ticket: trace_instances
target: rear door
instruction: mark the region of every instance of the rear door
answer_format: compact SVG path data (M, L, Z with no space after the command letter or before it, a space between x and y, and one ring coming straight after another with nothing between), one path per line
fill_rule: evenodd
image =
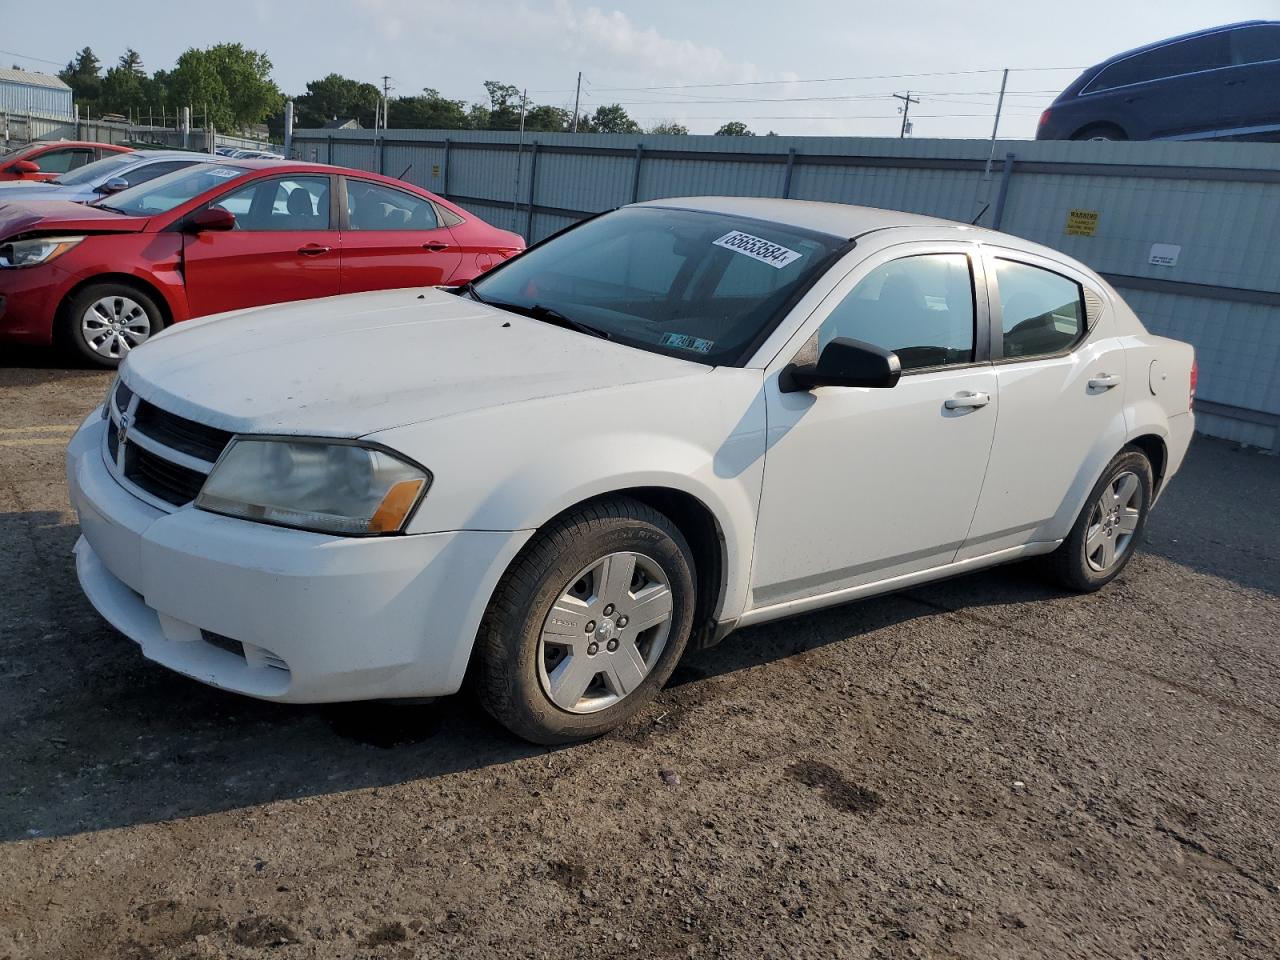
M440 222L436 208L427 198L383 184L346 176L345 181L346 202L343 206L341 293L443 284L450 279L463 260L460 249L449 229Z
M227 191L208 204L234 213L237 227L229 231L212 231L186 235L184 250L187 294L191 316L200 316L253 306L336 295L340 287L340 233L333 225L331 178L326 175L287 175L258 179Z
M1087 279L1052 261L1018 251L988 246L985 251L992 309L992 352L1000 410L987 473L971 531L958 559L979 556L1032 541L1058 539L1068 528L1081 501L1107 462L1125 443L1124 394L1125 355L1102 297L1092 290L1086 299Z
M1237 103L1236 135L1280 140L1280 24L1266 24L1239 28L1228 33L1233 68L1224 72L1226 95Z

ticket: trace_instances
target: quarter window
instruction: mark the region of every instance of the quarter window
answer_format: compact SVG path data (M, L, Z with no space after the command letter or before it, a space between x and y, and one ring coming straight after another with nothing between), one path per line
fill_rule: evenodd
M351 230L435 230L439 225L434 206L427 200L400 190L357 180L347 180L348 209L348 225Z
M1249 27L1230 32L1231 59L1233 64L1240 65L1280 60L1280 26L1269 25Z
M896 352L904 370L973 362L975 318L972 272L967 254L922 254L897 260L873 269L841 302L819 327L819 349L838 337L863 341Z
M1088 92L1097 92L1127 85L1157 80L1224 67L1230 63L1225 33L1217 33L1165 45L1157 49L1125 58L1104 69L1090 85Z
M1015 261L996 259L996 276L1002 316L1003 357L1020 359L1058 354L1069 350L1081 337L1085 329L1082 289L1076 282L1050 271Z

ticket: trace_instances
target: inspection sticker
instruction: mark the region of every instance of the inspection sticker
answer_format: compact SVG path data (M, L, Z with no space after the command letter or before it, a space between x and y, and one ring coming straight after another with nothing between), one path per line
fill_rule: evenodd
M691 351L703 354L708 354L714 345L714 341L694 337L687 334L665 333L661 341L662 345Z
M713 244L732 250L779 269L800 258L803 254L767 240L739 231L733 231L712 242Z

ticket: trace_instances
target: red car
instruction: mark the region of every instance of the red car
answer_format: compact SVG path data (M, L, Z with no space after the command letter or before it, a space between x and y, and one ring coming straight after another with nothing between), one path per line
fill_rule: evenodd
M35 143L0 156L0 182L17 180L32 181L47 181L92 162L113 154L130 152L132 148L104 143L73 141Z
M434 194L391 178L329 165L269 160L225 160L191 166L87 205L61 201L0 201L0 340L42 345L58 343L103 366L114 366L132 349L169 324L195 317L273 303L382 289L464 283L525 248L523 237L494 227Z

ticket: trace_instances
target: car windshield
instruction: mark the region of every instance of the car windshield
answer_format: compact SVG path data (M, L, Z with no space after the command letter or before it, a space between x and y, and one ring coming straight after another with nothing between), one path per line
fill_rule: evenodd
M38 143L36 144L30 144L17 147L0 154L0 162L18 158L25 154L30 153L45 145Z
M742 365L796 297L803 292L848 242L843 238L723 213L656 207L631 207L600 216L533 249L471 285L472 292L483 301L568 326L581 326L617 342L711 365Z
M112 171L116 168L123 168L137 162L137 157L131 154L114 154L108 157L88 164L75 170L59 176L53 182L59 185L79 185L91 183L101 179L107 179L114 175Z
M216 187L224 185L249 172L246 168L218 163L202 163L173 172L116 194L107 200L100 201L97 206L133 216L151 216L166 212Z

